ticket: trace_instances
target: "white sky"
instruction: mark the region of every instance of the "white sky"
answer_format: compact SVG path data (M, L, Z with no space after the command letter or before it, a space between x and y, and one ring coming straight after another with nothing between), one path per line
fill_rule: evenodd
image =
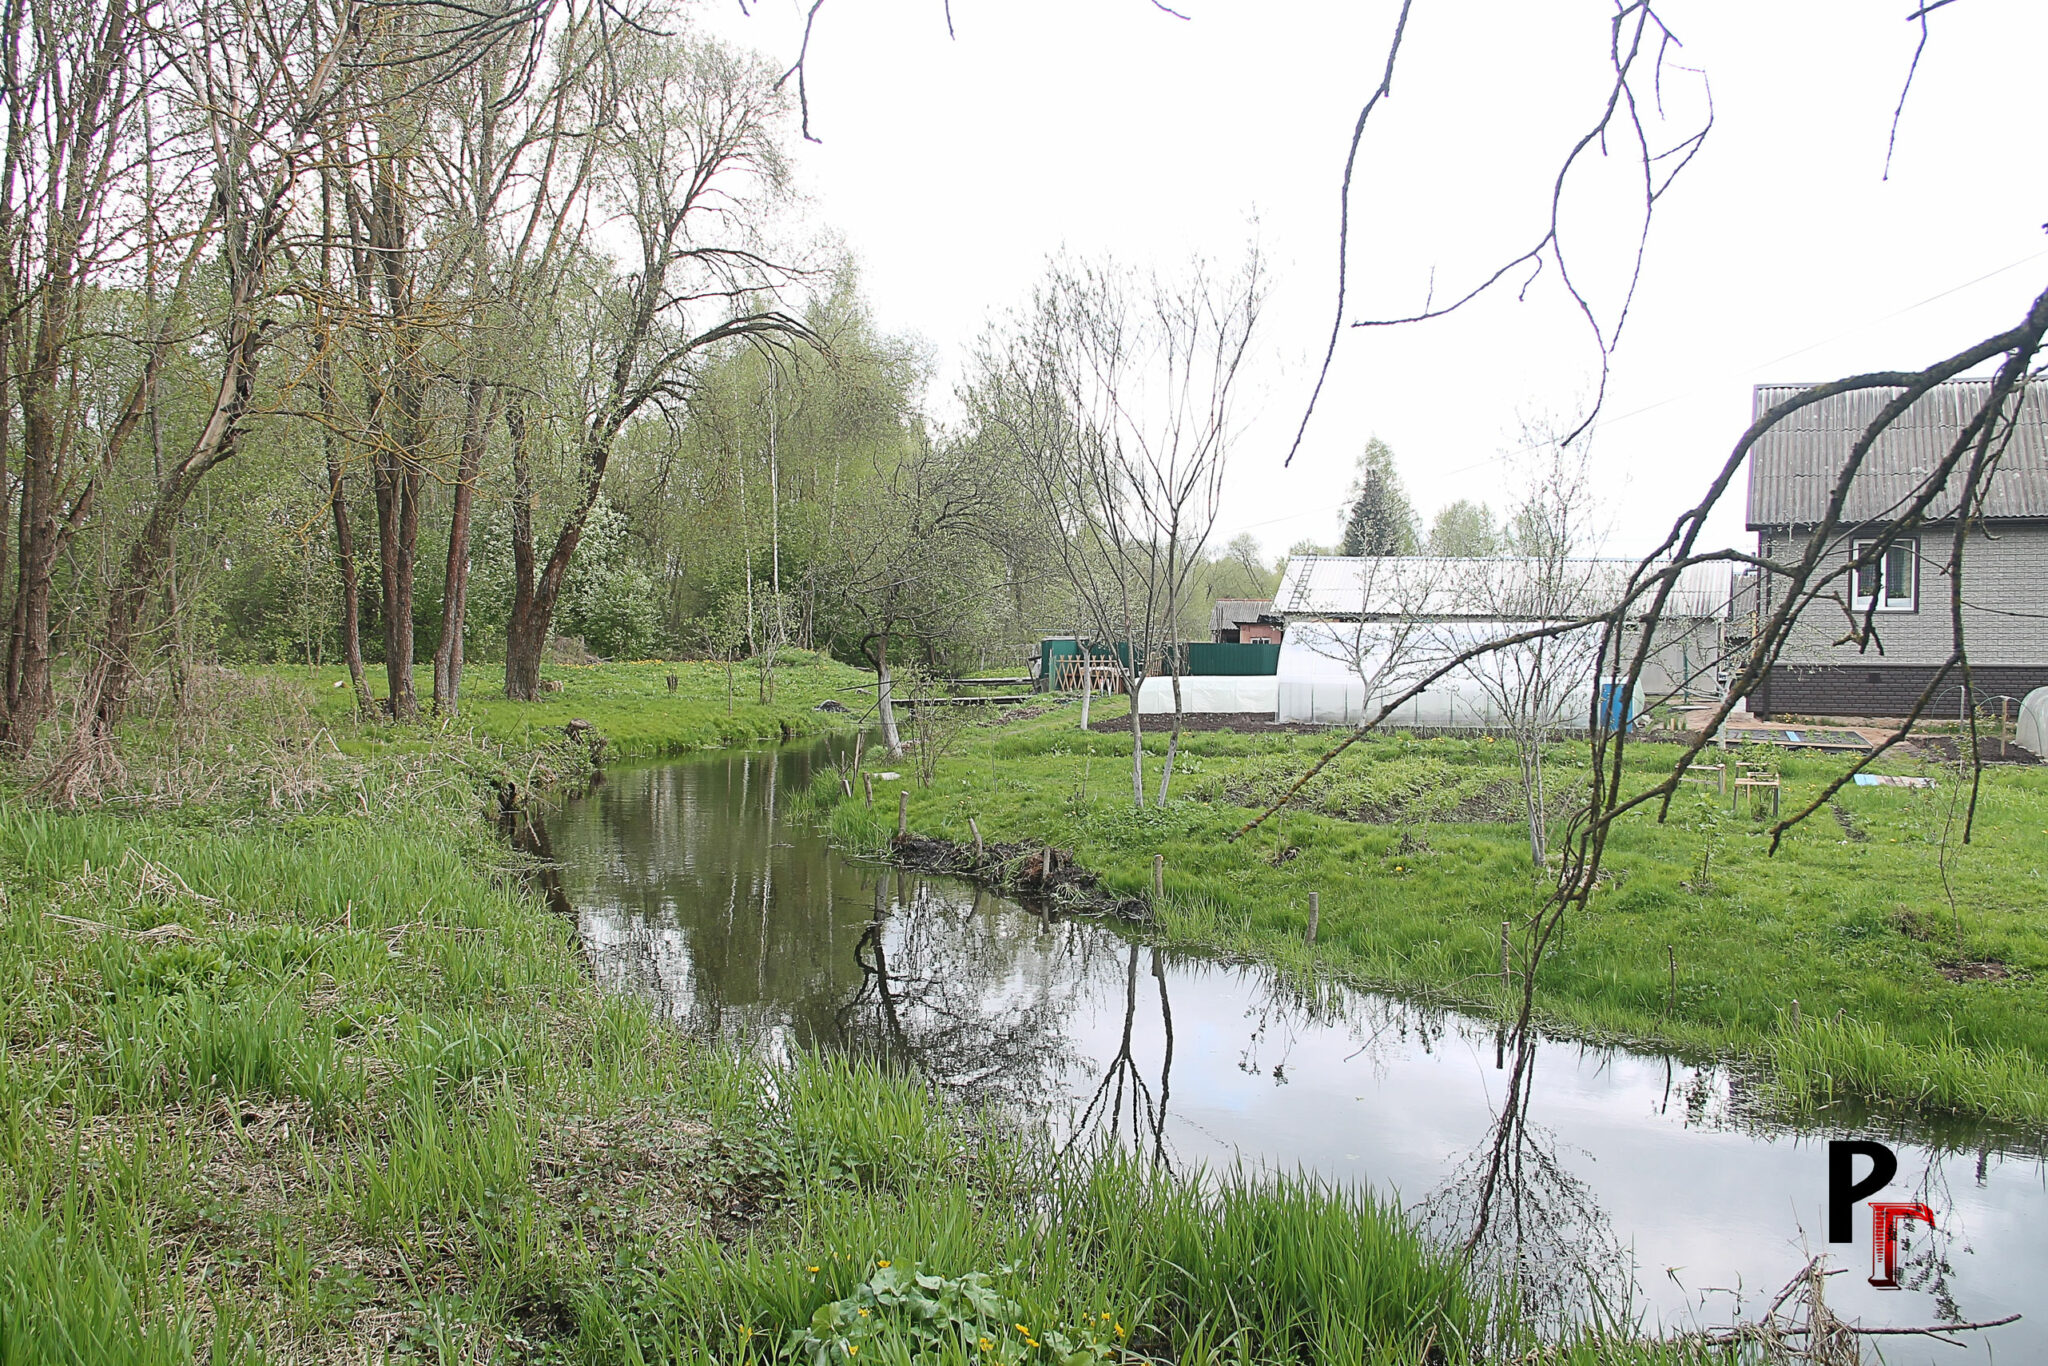
M1274 271L1256 389L1235 451L1219 539L1250 529L1275 555L1302 537L1331 542L1357 452L1374 433L1390 443L1421 516L1460 496L1504 502L1523 415L1572 414L1592 391L1598 355L1549 271L1521 304L1504 291L1463 317L1396 329L1346 330L1321 409L1292 468L1280 467L1331 320L1338 176L1353 120L1382 67L1394 0L1183 0L1184 23L1139 0L953 0L953 40L939 0L829 0L818 17L809 66L813 144L796 155L815 213L857 256L882 326L927 338L943 365L938 400L958 377L961 354L994 315L1023 303L1048 254L1066 248L1169 269L1198 251L1234 262L1254 231ZM2039 65L2048 52L2048 6L2037 0L1963 0L1938 11L1885 181L1886 134L1918 33L1907 0L1669 0L1659 8L1685 46L1672 59L1708 73L1716 121L1703 150L1660 206L1641 288L1620 348L1593 454L1615 552L1645 550L1696 497L1748 421L1753 384L1919 366L2016 322L2048 273ZM1367 134L1353 191L1352 318L1413 311L1435 277L1438 298L1465 287L1538 236L1554 168L1603 100L1609 4L1588 0L1418 0L1393 87ZM1614 299L1614 266L1632 246L1626 157L1615 156L1576 183L1566 243L1600 299ZM753 0L751 18L725 0L705 12L717 29L786 62L802 27L798 0ZM1698 78L1667 72L1668 142L1692 127L1702 105ZM1712 529L1715 542L1744 544L1739 483Z

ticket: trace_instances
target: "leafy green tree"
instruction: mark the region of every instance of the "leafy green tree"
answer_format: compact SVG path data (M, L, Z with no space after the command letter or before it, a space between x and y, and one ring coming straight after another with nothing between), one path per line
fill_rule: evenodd
M1384 442L1374 436L1362 452L1349 499L1341 541L1342 554L1356 556L1414 555L1418 547L1415 513L1407 497L1396 468L1394 454Z
M1460 498L1441 508L1433 519L1427 542L1427 550L1430 555L1452 557L1490 557L1502 553L1502 534L1488 504Z

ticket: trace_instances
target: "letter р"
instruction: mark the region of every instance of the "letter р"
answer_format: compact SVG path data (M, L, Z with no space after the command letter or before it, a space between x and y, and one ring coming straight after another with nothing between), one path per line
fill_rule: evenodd
M1867 1140L1831 1140L1828 1145L1827 1239L1831 1243L1853 1242L1853 1207L1856 1202L1884 1188L1897 1173L1898 1162L1891 1150L1882 1144ZM1873 1168L1861 1182L1853 1179L1854 1158L1858 1156L1868 1157Z

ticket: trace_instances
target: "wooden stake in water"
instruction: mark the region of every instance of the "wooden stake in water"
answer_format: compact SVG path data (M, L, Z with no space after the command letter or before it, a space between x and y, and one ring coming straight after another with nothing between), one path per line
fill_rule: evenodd
M1163 903L1164 898L1163 877L1164 858L1162 854L1155 854L1153 873L1153 897L1155 904Z
M1510 922L1502 922L1500 948L1501 977L1504 985L1511 984L1510 957Z
M908 827L907 819L908 813L909 796L907 790L899 789L899 806L897 832L899 836L907 835Z
M862 777L864 789L866 807L871 810L873 806L873 774L863 773Z
M1310 947L1316 943L1319 926L1319 892L1312 891L1308 894L1309 900L1309 907L1306 942Z
M975 818L970 815L968 822L974 840L976 861L981 862L984 857L984 841Z

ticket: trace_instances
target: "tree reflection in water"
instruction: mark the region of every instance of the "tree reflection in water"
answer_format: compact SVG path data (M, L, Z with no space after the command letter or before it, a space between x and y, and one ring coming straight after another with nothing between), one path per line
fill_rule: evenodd
M1064 1027L1084 982L1070 975L1037 970L1042 958L1028 936L1002 932L981 913L979 892L966 904L924 880L884 870L874 877L870 918L852 948L859 982L835 1012L837 1043L848 1052L915 1074L944 1095L1021 1118L1043 1114L1047 1099L1063 1092L1065 1076L1079 1064ZM962 933L962 919L980 920L982 933Z
M1128 946L1120 1043L1085 1106L1075 1120L1067 1147L1084 1140L1122 1142L1125 1116L1130 1120L1129 1138L1134 1152L1150 1152L1156 1162L1171 1168L1166 1136L1174 1042L1170 997L1158 949L1151 950L1150 973L1157 985L1163 1041L1158 1089L1154 1092L1136 1062L1133 1045L1139 1010L1138 966L1141 949L1135 941Z
M1486 1137L1454 1166L1448 1178L1416 1207L1428 1233L1446 1246L1457 1246L1477 1271L1514 1289L1525 1312L1553 1327L1596 1310L1609 1319L1634 1296L1634 1260L1617 1239L1589 1184L1565 1169L1555 1134L1528 1121L1538 1043L1532 1032L1497 1036L1497 1058L1512 1042L1513 1058L1503 1103Z

